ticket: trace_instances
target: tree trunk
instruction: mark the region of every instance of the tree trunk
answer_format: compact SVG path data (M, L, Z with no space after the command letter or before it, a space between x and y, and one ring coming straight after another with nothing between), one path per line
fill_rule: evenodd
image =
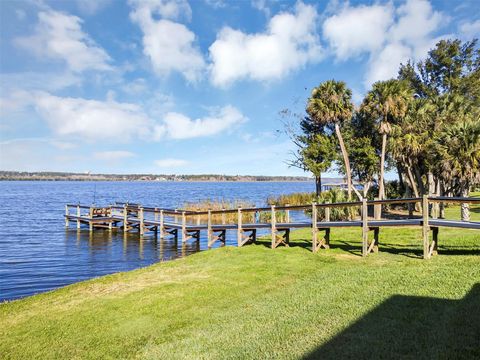
M425 187L422 178L422 176L418 167L416 165L414 168L414 172L420 192L422 195L427 193L426 192Z
M403 178L403 170L399 162L397 162L397 166L396 164L398 177L399 185L399 193L405 192L405 184Z
M470 221L470 217L469 204L467 203L462 203L461 206L461 217L462 221ZM469 188L468 186L464 186L463 188L462 186L461 195L463 197L468 197L469 195Z
M382 144L381 157L380 168L379 189L379 196L380 200L381 200L385 199L385 195L384 174L384 170L385 156L387 139L387 135L385 132L382 136Z
M442 219L446 218L445 217L445 203L441 202L440 205L440 212L439 217ZM442 181L439 180L439 196L444 196L445 194L445 186L444 186Z
M319 197L322 191L322 185L321 174L317 175L319 176L315 176L316 194L317 197Z
M340 129L338 124L336 122L335 126L335 130L340 146L345 166L347 179L347 184L348 200L351 200L352 186L351 172L349 160L348 156Z

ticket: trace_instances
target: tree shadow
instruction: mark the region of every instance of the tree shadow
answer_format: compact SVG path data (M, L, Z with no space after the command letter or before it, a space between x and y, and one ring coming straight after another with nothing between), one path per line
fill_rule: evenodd
M480 283L476 283L463 299L457 300L423 297L395 295L391 297L327 342L303 358L305 359L359 359L426 358L445 359L458 358L469 359L480 358Z

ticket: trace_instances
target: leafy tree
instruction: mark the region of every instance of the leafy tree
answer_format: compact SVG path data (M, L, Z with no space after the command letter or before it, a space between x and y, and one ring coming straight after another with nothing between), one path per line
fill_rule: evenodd
M347 151L340 128L345 122L351 119L354 109L351 99L352 95L351 90L347 88L345 82L330 80L322 83L313 89L311 96L308 100L306 111L311 119L317 124L322 127L326 127L336 134L341 151L345 168L347 179L348 199L351 199L352 183L351 170Z
M386 149L387 145L387 137L390 133L392 129L392 124L398 123L406 114L409 103L413 98L413 94L407 81L393 80L380 81L373 84L373 88L367 94L361 106L361 111L369 115L376 121L378 131L382 136L382 141L380 165L379 188L379 197L384 200L385 197L384 176Z

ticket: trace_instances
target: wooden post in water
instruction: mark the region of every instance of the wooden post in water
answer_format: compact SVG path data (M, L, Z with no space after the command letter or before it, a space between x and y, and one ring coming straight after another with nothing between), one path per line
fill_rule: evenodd
M423 195L422 200L422 208L423 224L422 228L423 242L423 255L424 259L428 259L430 257L429 250L429 208L428 197L427 195Z
M238 247L242 246L243 238L242 219L242 211L241 207L238 207L237 214L237 245Z
M143 207L141 207L138 209L140 224L139 223L140 230L140 235L144 235L145 228L144 227L144 211Z
M312 205L312 220L311 218L312 224L312 251L317 253L318 249L318 226L317 222L318 216L317 212L318 210L315 202L313 202Z
M271 205L271 233L272 241L271 246L273 250L275 248L277 243L276 238L276 232L277 234L276 227L276 222L275 205Z
M173 210L175 211L174 219L174 223L178 223L177 209Z
M186 243L187 239L186 222L186 214L184 210L182 213L182 243Z
M124 232L127 232L128 230L128 215L127 204L124 204L123 209L123 224Z
M89 231L92 232L93 232L93 223L91 219L93 218L93 209L91 206L89 209L89 219L90 217L89 224Z
M164 220L164 215L163 210L164 209L160 210L160 235L161 239L163 239L165 235Z
M77 217L77 229L80 229L81 227L81 223L79 217L80 219L81 213L80 206L78 203L77 208L77 213L76 211Z
M362 220L362 255L363 257L367 256L368 248L368 212L367 199L363 197L362 202L361 216Z
M207 220L207 238L208 248L210 248L212 244L212 226L211 211L212 210L208 209Z
M68 229L69 225L69 220L68 216L69 214L69 210L68 205L65 205L65 225Z

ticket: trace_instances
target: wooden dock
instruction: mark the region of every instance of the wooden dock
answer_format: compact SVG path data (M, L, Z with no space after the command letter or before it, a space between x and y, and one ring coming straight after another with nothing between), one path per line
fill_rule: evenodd
M480 222L468 222L442 219L438 218L439 203L461 203L480 204L480 198L424 197L417 198L382 200L367 200L352 202L282 206L243 208L223 210L193 211L155 207L145 207L139 204L119 203L105 207L66 204L65 225L68 227L72 221L79 230L84 223L91 231L101 229L131 231L138 231L141 236L150 233L158 235L162 238L171 237L177 241L181 238L182 244L191 240L200 242L201 231L206 232L209 249L217 242L225 244L228 230L236 233L238 247L256 242L258 230L271 231L271 248L274 249L280 245L289 246L290 230L302 228L312 228L312 252L330 248L330 233L333 228L351 227L362 228L362 255L366 256L373 252L378 252L380 228L389 227L417 227L422 229L423 245L423 256L426 260L437 253L439 228L446 227L480 230ZM396 219L382 219L382 206L405 204L411 206L421 204L421 216ZM339 221L330 221L331 208L357 207L360 216L349 220ZM305 221L290 221L290 211L303 211L311 214L310 219ZM257 221L259 213L268 213L269 222ZM253 213L254 222L243 222L244 218ZM278 212L282 212L285 221L277 222ZM227 214L236 218L234 222L225 221ZM373 240L368 238L373 231ZM211 219L222 219L213 223Z

